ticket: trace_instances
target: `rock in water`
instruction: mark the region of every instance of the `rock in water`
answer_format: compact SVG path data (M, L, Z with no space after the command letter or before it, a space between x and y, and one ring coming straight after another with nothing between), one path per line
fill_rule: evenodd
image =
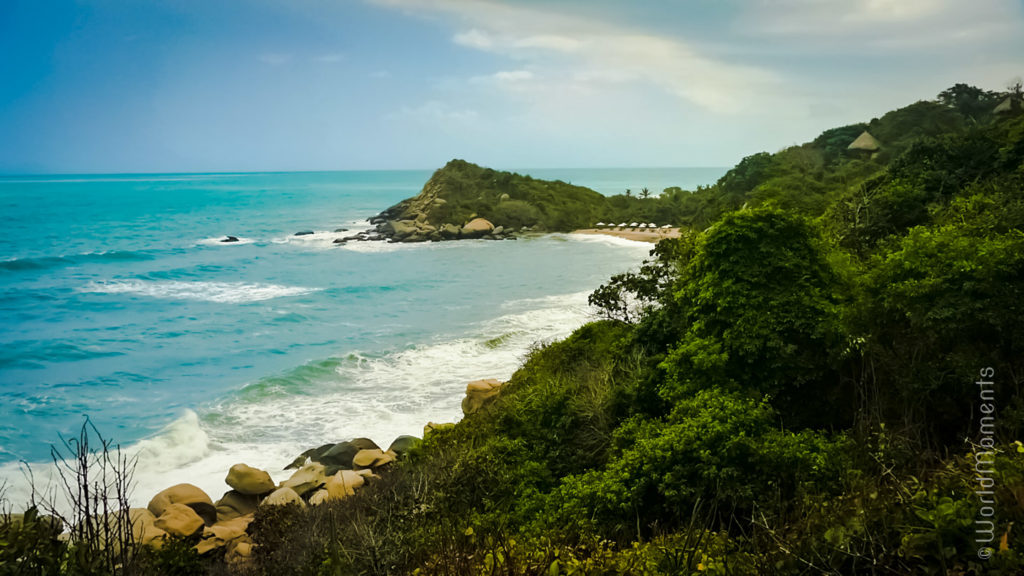
M298 236L313 235L315 231L309 230L305 230L294 233L294 236Z
M239 242L238 238L234 236L226 236L226 238L219 241L223 243L228 243Z
M166 507L162 514L154 521L154 526L159 529L173 536L186 537L192 536L202 530L204 526L204 519L199 516L194 510L185 504L173 503Z
M259 495L266 494L272 491L277 487L268 472L251 467L243 463L239 463L232 466L229 471L225 481L233 489L243 494L252 495Z
M173 504L183 504L193 509L203 520L206 524L211 525L216 522L216 510L210 497L199 488L191 484L183 483L168 488L154 496L147 507L153 515L159 518L168 507Z

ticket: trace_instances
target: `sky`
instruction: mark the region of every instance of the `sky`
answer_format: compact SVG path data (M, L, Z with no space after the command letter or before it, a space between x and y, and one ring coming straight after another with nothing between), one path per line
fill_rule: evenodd
M433 169L456 157L496 168L730 166L747 155L809 141L825 129L871 119L962 82L997 91L1024 74L1024 0L654 0L642 2L599 0L81 0L0 0L0 173L77 173Z

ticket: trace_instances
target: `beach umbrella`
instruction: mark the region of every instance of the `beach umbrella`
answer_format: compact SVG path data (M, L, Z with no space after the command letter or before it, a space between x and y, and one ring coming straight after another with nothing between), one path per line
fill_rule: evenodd
M656 224L652 223L651 223L647 226L651 228L655 228L657 227Z
M630 227L637 227L638 225L638 223L636 222L634 222L630 224Z
M606 226L605 225L605 223L601 222L599 222L595 225L598 227Z
M640 225L639 223L639 228L646 228L648 224L642 223Z
M673 227L669 224L665 224L667 225L664 225L660 228L667 229Z
M626 227L627 225L627 224L623 222L618 225L620 227Z

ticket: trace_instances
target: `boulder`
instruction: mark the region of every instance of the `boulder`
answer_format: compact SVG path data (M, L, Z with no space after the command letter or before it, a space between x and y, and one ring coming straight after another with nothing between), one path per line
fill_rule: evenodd
M226 243L230 243L239 242L238 238L234 236L227 236L219 242Z
M353 468L357 470L371 468L375 468L389 463L394 460L393 454L388 454L377 448L378 449L362 450L355 455L352 462Z
M333 231L336 233L340 233L349 231L349 229L347 228L338 228Z
M460 231L460 227L454 224L448 223L441 226L439 230L439 233L443 239L454 239L458 238Z
M325 479L325 467L321 464L312 462L305 465L298 470L287 480L281 483L282 488L290 488L300 496L304 495L314 490L324 483Z
M347 240L339 238L340 239L336 239L331 243L336 244L346 244L347 242Z
M502 226L497 226L492 230L491 234L497 237L497 236L501 235L504 231L504 227Z
M249 466L243 463L239 463L232 466L229 471L225 481L228 485L236 491L248 495L262 495L273 491L277 487L268 472L255 468Z
M467 386L466 395L462 402L462 410L466 416L478 412L479 410L493 402L500 392L502 383L495 379L484 379L470 382Z
M294 236L300 236L313 235L315 231L309 230L305 230L294 233Z
M162 513L154 522L154 526L172 536L183 537L189 537L201 531L205 525L204 520L190 506L180 503L174 503L167 506Z
M208 526L216 522L216 510L210 497L199 488L191 484L183 483L168 488L155 495L146 508L158 519L171 504L183 504L193 509L204 521Z
M258 500L257 496L243 494L234 490L225 493L220 500L216 502L217 523L222 523L255 512L258 505Z
M224 547L233 541L247 536L246 531L254 516L250 514L228 521L219 523L204 529L202 539L195 548L199 554L205 554L213 550Z
M475 218L462 227L460 234L467 237L477 237L482 236L490 232L494 229L494 224L483 218Z
M225 560L228 565L236 567L247 564L251 561L253 543L248 536L244 536L229 543L226 548Z
M357 471L349 470L345 470L339 472L327 480L325 487L332 497L340 498L353 495L357 489L364 485L366 480L364 476Z
M329 493L326 489L322 488L312 493L308 500L309 505L317 506L329 500Z
M397 220L395 221L388 221L380 227L381 232L386 235L389 235L397 239L403 239L409 237L417 232L417 225L415 221L411 220Z
M144 508L132 508L130 509L106 514L102 519L97 519L102 526L105 521L108 532L100 528L98 533L99 543L102 547L110 547L116 552L120 551L125 542L124 537L130 535L130 541L145 546L156 548L161 547L167 535L165 531L155 526L156 517L148 510ZM54 534L59 534L61 530L57 530Z
M456 425L453 423L442 423L428 422L424 427L424 438L432 432L445 430L453 428Z
M342 442L332 445L329 449L314 457L313 460L324 464L327 468L327 476L331 475L339 469L350 469L352 466L352 459L360 450L367 449L376 449L380 447L368 438L355 438L350 441Z
M304 465L309 459L316 461L324 453L333 448L336 444L325 444L315 448L309 449L303 452L291 463L284 468L285 470L298 468Z
M510 199L510 198L509 194L505 193L504 193L499 196L499 201L506 201Z
M161 547L167 535L166 531L155 526L156 518L148 509L138 508L132 508L129 512L133 537L136 542L142 545L157 548Z
M305 506L305 503L299 495L292 489L288 487L282 487L268 495L260 504L260 506L280 506L294 503L300 506Z
M413 447L422 442L419 438L409 435L403 435L396 438L391 444L388 449L389 452L393 452L397 455L400 456L408 452Z

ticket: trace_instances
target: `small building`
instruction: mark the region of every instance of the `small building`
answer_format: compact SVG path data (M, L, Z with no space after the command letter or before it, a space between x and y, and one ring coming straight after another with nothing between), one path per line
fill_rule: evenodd
M993 113L998 114L1008 114L1022 109L1022 102L1014 95L1008 96L999 104L993 109Z
M877 152L881 147L881 144L869 132L865 130L848 146L847 150L856 152L869 153Z

